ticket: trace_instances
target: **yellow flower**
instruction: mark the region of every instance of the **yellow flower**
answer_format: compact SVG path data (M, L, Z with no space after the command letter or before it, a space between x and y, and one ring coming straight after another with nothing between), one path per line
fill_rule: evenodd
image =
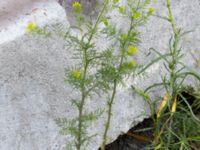
M139 12L135 12L133 16L134 19L140 19L141 17L141 13Z
M149 8L148 10L148 14L151 15L155 12L155 9L153 8Z
M72 71L72 76L75 78L79 79L81 76L81 72L79 70L76 70Z
M118 9L118 10L122 15L125 11L125 7L124 6L120 6Z
M160 118L161 113L165 106L166 106L169 96L170 95L166 94L165 95L161 103L161 105L158 112L157 113L157 118Z
M129 61L128 66L129 68L133 68L136 64L135 65L135 60L133 59Z
M115 4L119 2L119 0L113 0L112 2Z
M128 39L128 35L126 34L122 34L121 36L121 40L126 41Z
M31 22L29 23L28 24L26 28L26 32L31 32L39 28L38 27L36 24L37 23Z
M128 48L128 52L127 50L128 55L131 55L135 54L138 50L138 48L133 46L129 46Z
M176 112L177 100L176 96L175 98L172 106L172 108L171 112L173 113Z
M79 2L75 2L72 4L72 8L77 12L80 12L81 11L81 7L82 7L80 3Z

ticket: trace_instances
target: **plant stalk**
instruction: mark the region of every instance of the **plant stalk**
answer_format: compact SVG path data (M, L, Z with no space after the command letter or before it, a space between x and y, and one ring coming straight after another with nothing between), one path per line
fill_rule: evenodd
M104 6L103 7L95 23L91 33L86 44L86 47L83 47L83 62L84 66L83 71L83 75L81 87L81 100L79 109L78 124L78 133L76 146L77 150L81 150L82 143L82 139L83 119L82 121L83 115L83 107L84 107L87 95L88 94L86 90L85 83L87 75L89 63L90 62L88 58L88 51L90 43L96 31L101 18L105 10L108 3L108 0L105 0Z
M112 113L112 108L114 101L116 93L116 91L118 83L117 79L116 78L113 82L113 86L112 95L109 101L108 102L107 120L105 126L105 128L103 136L103 141L101 146L101 150L105 150L105 148L107 141L107 136L111 121ZM122 54L121 54L119 67L118 68L117 70L120 72L120 70L122 66L122 65L124 62L124 58L125 46L127 42L128 41L124 41L122 44L121 49ZM129 37L131 32L133 29L133 18L131 18L130 28L128 32L128 37Z
M174 34L177 34L177 30L174 20L171 9L171 4L170 0L166 0L167 4L167 7L169 15L168 18L172 26Z

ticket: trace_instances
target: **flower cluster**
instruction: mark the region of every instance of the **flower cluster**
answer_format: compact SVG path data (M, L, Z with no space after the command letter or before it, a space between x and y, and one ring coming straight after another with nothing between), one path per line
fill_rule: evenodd
M29 33L37 30L38 29L39 29L35 22L29 22L26 28L26 32Z
M131 46L128 47L128 52L127 50L128 55L132 56L133 55L138 51L138 48L131 45Z
M148 9L148 14L151 15L155 12L155 9L151 7L151 8Z
M71 73L74 78L79 79L81 76L81 72L79 70L75 70L71 72Z
M77 12L80 13L81 11L82 6L81 6L80 2L74 1L76 2L72 3L72 7L76 13Z

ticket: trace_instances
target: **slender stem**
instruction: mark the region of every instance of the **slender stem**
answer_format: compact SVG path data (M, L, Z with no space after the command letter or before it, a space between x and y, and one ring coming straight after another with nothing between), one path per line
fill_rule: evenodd
M168 15L169 19L169 20L173 29L174 34L173 49L171 52L172 60L171 65L172 65L170 69L171 70L170 75L171 84L172 92L172 99L176 98L174 96L176 95L175 88L176 77L175 72L176 65L177 61L176 62L177 50L177 45L176 41L177 35L177 30L174 20L171 9L171 5L170 0L165 0L167 1L167 5L169 16Z
M173 45L172 50L170 47L170 52L171 60L172 61L168 62L170 74L170 81L171 97L171 101L170 101L169 102L169 107L171 106L171 102L173 100L176 98L177 94L176 80L177 80L176 70L177 60L177 42L178 34L177 30L172 13L171 9L171 5L170 0L166 0L167 4L168 14L168 20L171 24L173 31ZM159 140L159 139L164 131L165 127L165 126L169 125L170 130L173 122L172 114L163 125L158 133L155 138L154 143L155 144L157 144ZM169 132L167 145L169 146L171 138L171 132Z
M174 20L171 9L171 5L170 0L165 0L167 1L167 5L169 16L169 20L171 23L174 33L175 34L177 34L177 30Z
M173 118L172 116L169 122L169 127L168 131L170 128L170 132L168 132L167 143L167 147L169 147L171 141L172 135L171 131L172 129Z
M88 58L88 51L90 43L96 31L100 20L105 10L108 3L108 0L106 0L102 9L97 19L90 35L86 44L86 47L83 47L83 62L84 66L83 70L83 74L81 86L81 100L79 109L78 124L78 131L77 142L76 146L77 150L81 150L82 143L82 139L83 119L82 121L83 115L83 108L85 104L85 102L87 95L86 87L85 83L87 76L88 69L89 63L90 62Z
M113 86L112 95L110 99L109 100L108 104L107 119L105 126L105 128L103 136L103 140L101 148L101 150L105 150L105 146L107 142L107 136L111 121L112 113L112 108L116 93L116 91L118 83L117 79L116 78L113 82ZM120 62L118 68L116 69L120 72L122 65L124 62L124 56L125 48L127 41L124 41L121 46L121 51L122 53L120 57ZM128 32L128 37L130 36L131 32L133 29L133 18L131 18L130 28Z
M161 129L157 135L156 133L156 137L155 137L153 142L155 146L157 144L158 144L159 139L163 133L166 126L171 119L172 116L170 116L163 124L161 128Z
M107 141L107 136L108 130L110 126L111 119L112 113L112 107L116 92L117 84L117 80L114 80L114 85L112 95L110 101L108 103L108 109L107 120L105 126L104 134L103 137L103 141L102 145L101 150L105 150L105 146Z
M83 120L82 122L83 110L83 105L84 107L86 97L85 92L85 82L86 76L88 65L87 61L86 60L85 58L86 63L85 61L84 70L83 79L81 87L81 101L79 109L79 113L78 126L78 130L77 145L77 150L81 150L82 140L82 124ZM86 56L86 51L87 51L85 48L84 53ZM84 57L87 58L87 56Z
M105 0L103 7L100 13L97 18L94 26L92 30L92 32L88 40L88 43L90 43L93 36L96 31L97 27L102 16L104 12L105 11L108 4L109 0Z
M170 0L165 0L167 1L167 5L169 16L169 20L173 29L174 34L173 49L171 52L172 60L170 66L171 64L170 71L170 80L172 92L172 100L176 97L177 93L176 95L176 79L177 79L175 71L176 70L177 60L176 61L177 57L177 42L176 40L178 35L176 26L174 20L171 9L171 5Z
M174 19L172 14L170 0L166 0L167 4L168 14L168 20L171 24L173 31L173 45L172 50L170 47L170 50L171 62L168 62L170 73L170 82L171 96L171 100L174 100L176 98L177 94L176 80L177 80L176 70L177 60L177 41L176 41L178 37L177 38L178 34L177 29L175 24ZM155 139L155 143L153 144L157 144L158 141L160 137L164 131L165 126L168 124L170 129L171 129L173 121L172 114L163 125L161 128L160 132L158 134ZM167 145L169 146L171 139L171 132L169 132ZM169 106L171 106L171 101L169 101Z

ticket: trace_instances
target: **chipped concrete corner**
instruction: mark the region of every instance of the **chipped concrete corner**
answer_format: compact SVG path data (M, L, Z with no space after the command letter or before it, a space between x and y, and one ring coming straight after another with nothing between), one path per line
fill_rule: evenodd
M42 26L46 24L54 24L59 23L64 25L68 25L65 10L55 1L46 0L35 3L32 8L25 11L29 11L13 21L3 22L6 24L0 26L0 119L0 150L61 150L65 149L66 144L70 138L69 136L63 136L59 133L59 129L54 120L59 117L72 117L76 115L76 111L71 106L72 89L64 83L64 69L74 62L71 58L71 50L65 49L63 40L57 37L45 38L38 36L32 36L25 34L24 30L28 22L33 21ZM194 30L184 39L183 48L184 46L185 57L183 61L187 61L187 64L198 70L193 56L197 57L200 52L200 5L198 0L190 1L186 0L173 1L173 8L175 17L177 21L177 25L186 30ZM109 133L110 141L114 140L121 132L125 132L136 123L145 117L140 114L148 114L148 109L147 105L142 99L132 92L128 85L127 88L119 90L113 111L112 127ZM151 58L146 58L145 54L150 47L153 47L164 52L167 48L168 39L170 38L170 27L162 20L152 17L144 28L141 29L143 41L140 48L141 50L137 56L137 63L144 63ZM135 85L143 88L159 80L162 69L161 64L158 63L148 70L148 77L135 78L131 82ZM103 115L90 129L90 131L99 133L90 144L89 150L97 150L101 142L101 137L103 132L104 118ZM105 106L105 101L90 101L87 105L88 109L91 109ZM166 14L164 2L160 1L154 4L158 14ZM155 92L155 96L160 94Z

